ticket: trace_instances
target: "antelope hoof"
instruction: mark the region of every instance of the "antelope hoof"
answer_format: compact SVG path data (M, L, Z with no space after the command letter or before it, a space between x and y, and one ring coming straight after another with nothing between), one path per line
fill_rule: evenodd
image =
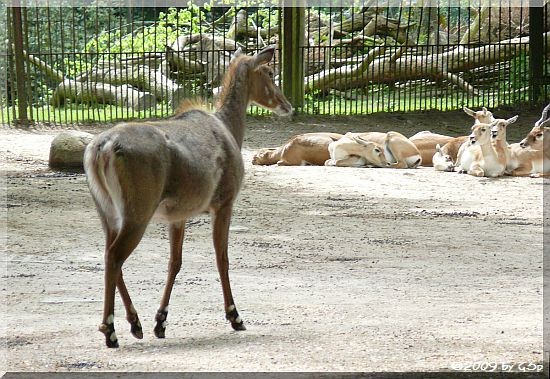
M242 331L246 330L246 328L242 320L240 323L232 322L231 323L232 328L236 331Z
M143 332L141 324L138 318L135 322L131 322L131 333L135 338L139 339L143 339Z
M167 315L168 312L159 310L156 315L155 320L156 320L156 324L154 329L154 333L157 338L165 338L166 323Z
M99 326L99 331L100 331L105 335L106 341L106 346L109 348L118 348L119 346L117 337L115 332L114 325L115 324L104 324L104 323Z
M231 322L231 324L232 328L236 331L241 331L246 330L246 328L243 321L239 315L234 305L232 305L227 313L226 311L226 319Z

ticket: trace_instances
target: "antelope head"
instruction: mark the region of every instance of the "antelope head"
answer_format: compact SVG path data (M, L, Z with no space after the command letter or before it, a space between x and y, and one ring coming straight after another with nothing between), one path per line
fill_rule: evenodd
M536 122L534 127L524 139L520 142L520 146L523 148L531 147L532 149L539 150L544 150L544 136L548 131L550 127L550 104L548 104L542 112L541 118Z
M492 113L488 111L486 107L482 107L482 109L478 111L475 111L470 109L466 107L463 107L463 111L470 116L474 118L476 124L483 123L490 123L494 121L495 120Z
M517 121L518 117L517 115L513 117L508 119L498 119L494 121L491 125L492 125L491 132L491 136L493 140L506 140L506 132L507 126Z

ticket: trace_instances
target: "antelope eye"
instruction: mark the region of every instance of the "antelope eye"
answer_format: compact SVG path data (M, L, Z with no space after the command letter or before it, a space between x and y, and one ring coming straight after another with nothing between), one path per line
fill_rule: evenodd
M542 137L544 135L541 133L539 133L535 136L538 138Z
M271 79L275 78L274 77L274 75L273 71L269 71L268 74Z
M377 153L380 153L381 152L380 149L376 148L373 150Z
M486 131L486 128L481 128L481 131L484 132Z

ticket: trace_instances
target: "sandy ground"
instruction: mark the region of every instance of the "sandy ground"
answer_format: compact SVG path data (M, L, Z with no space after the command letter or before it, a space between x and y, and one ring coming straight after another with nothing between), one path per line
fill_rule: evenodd
M429 168L410 170L303 167L251 166L250 161L255 148L278 145L296 133L310 131L332 131L401 130L406 136L425 129L454 135L465 134L472 120L460 113L397 114L350 118L251 119L243 150L247 175L234 212L230 242L231 278L236 304L249 330L235 333L224 319L222 296L213 253L209 218L205 216L189 221L184 244L184 264L176 283L170 307L166 340L153 337L154 317L165 280L168 252L166 226L151 224L142 242L123 267L126 281L144 327L145 337L139 342L130 335L121 303L117 296L115 323L121 348L107 349L97 327L101 319L103 288L103 235L83 174L56 173L46 168L50 141L62 129L36 128L29 131L5 128L0 131L3 195L1 205L5 247L1 260L3 269L0 290L4 306L2 318L6 344L2 347L4 371L430 371L475 368L539 363L543 360L542 331L542 239L543 179L515 178L488 179L435 171ZM518 141L529 129L539 114L524 112L508 140ZM502 111L496 115L510 117L512 112ZM102 128L86 128L95 133Z

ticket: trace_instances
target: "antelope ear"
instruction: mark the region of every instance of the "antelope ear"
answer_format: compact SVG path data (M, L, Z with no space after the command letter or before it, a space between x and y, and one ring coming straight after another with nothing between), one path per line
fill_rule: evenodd
M519 116L517 115L515 116L514 116L506 120L507 124L510 124L516 122Z
M486 116L488 112L487 108L486 107L482 107L484 117L485 116Z
M257 66L269 63L273 58L275 51L275 46L268 46L262 50L254 56L254 65Z
M475 117L475 111L472 110L466 107L463 107L463 111L468 115L472 117Z
M441 155L441 148L440 144L436 144L436 152L440 153Z
M241 47L238 47L236 51L232 54L230 61L231 64L237 57L244 55Z

